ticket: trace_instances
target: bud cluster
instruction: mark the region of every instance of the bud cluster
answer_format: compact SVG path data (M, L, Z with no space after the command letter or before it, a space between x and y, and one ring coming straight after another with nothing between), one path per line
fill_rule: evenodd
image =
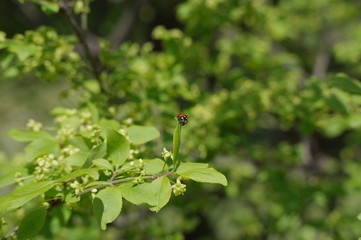
M74 189L75 194L77 195L84 190L83 187L83 185L76 180L68 185L70 186L70 187Z
M81 125L79 129L80 133L85 137L89 138L92 143L96 143L97 142L99 137L101 133L101 130L99 126L97 125L88 124L86 125Z
M29 130L36 131L36 132L41 130L42 126L43 126L42 123L38 122L34 121L36 120L30 119L27 124L27 127Z
M170 187L173 189L173 192L175 196L183 195L186 191L186 185L181 183L180 178L178 178L175 184Z
M145 165L143 160L141 159L140 158L137 164L133 161L130 162L130 166L134 169L133 171L138 173L139 174L138 178L137 178L133 180L133 184L140 184L144 182L144 180L143 176L145 175L145 171L144 169Z
M64 148L61 151L61 153L64 158L74 154L80 151L80 149L73 146L73 145L70 144L68 145Z
M173 154L170 150L169 152L165 147L163 148L162 157L165 159L163 160L167 160L167 158L169 158L173 159Z
M38 181L48 180L51 176L55 174L60 175L62 168L59 169L60 163L59 159L58 159L52 154L48 154L40 157L36 159L36 164L37 164L33 173L35 180Z

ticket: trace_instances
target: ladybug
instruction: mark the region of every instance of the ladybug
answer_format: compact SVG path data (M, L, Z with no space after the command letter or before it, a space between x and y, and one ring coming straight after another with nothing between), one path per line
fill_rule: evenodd
M181 113L177 115L179 124L182 126L186 125L188 122L188 116L185 114Z

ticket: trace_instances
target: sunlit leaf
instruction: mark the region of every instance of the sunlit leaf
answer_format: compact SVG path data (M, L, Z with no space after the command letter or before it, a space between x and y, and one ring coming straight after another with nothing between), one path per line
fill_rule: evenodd
M191 179L198 182L217 183L227 186L227 180L224 175L212 168L199 168L197 169L193 169L185 171L177 171L178 174L183 177Z
M113 222L119 215L121 211L122 207L122 193L120 189L115 187L107 187L99 192L96 196L93 201L93 206L94 214L97 220L100 225L102 230L106 229L108 223Z
M153 211L159 212L158 211L167 204L171 196L171 187L169 179L166 177L160 177L153 181L152 184L155 190L156 200L156 204L153 206L149 208Z
M127 139L122 135L118 132L112 129L108 128L107 131L107 152L109 156L109 158L113 163L116 166L120 166L128 157L130 149L130 145Z
M16 130L12 130L7 134L16 140L19 141L33 141L39 139L49 138L50 139L52 138L51 135L46 132L40 131L32 131Z
M58 143L51 139L43 138L42 139L38 139L32 142L28 145L25 148L25 154L27 161L31 161L40 156L46 154L54 154L58 153L59 149L59 147Z
M0 198L0 210L1 212L8 211L18 208L25 204L32 199L47 191L55 185L55 181L46 181L44 182L40 182L28 184L18 188L13 192L11 194L1 197Z
M160 135L159 131L155 128L150 126L134 126L136 125L132 126L127 129L129 138L130 138L130 141L135 144L142 144L152 140L158 138Z
M110 164L110 162L104 159L95 159L97 160L93 160L94 165L95 165L101 169L104 169L113 170L113 165Z

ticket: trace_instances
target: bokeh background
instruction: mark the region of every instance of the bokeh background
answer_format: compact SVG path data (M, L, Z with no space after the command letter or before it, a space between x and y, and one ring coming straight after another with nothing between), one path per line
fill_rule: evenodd
M83 70L85 63L67 60L58 61L49 53L57 48L72 52L58 39L49 37L39 62L49 61L44 66L37 62L33 65L26 61L6 61L6 52L0 49L1 76L0 83L0 134L1 164L11 166L12 162L19 161L24 146L5 136L10 129L25 128L28 119L35 119L47 125L52 125L51 109L57 106L77 108L81 102L91 101L106 112L111 107L120 121L131 118L134 123L156 126L162 133L161 139L146 152L160 156L163 145L171 149L171 138L175 115L182 111L190 117L189 124L184 127L181 151L183 160L209 163L227 176L229 183L227 187L189 182L185 196L174 197L166 207L156 214L141 206L126 206L118 220L105 232L101 232L94 221L76 222L60 231L54 239L85 239L114 239L314 239L321 240L361 238L361 222L357 219L361 209L361 163L360 158L361 120L361 2L357 0L192 0L185 1L135 0L64 1L79 4L76 19L83 24L92 54L99 60L108 90L98 91L90 74ZM51 14L51 7L27 1L8 0L0 2L0 29L9 39L28 32L28 41L34 41L36 35L28 31L38 31L41 37L55 33L74 44L76 52L84 56L71 26L62 12ZM22 70L17 72L12 67Z

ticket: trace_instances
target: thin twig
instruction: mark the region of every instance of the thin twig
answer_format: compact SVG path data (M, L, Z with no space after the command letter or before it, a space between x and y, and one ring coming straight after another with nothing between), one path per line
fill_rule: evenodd
M114 185L125 182L132 181L140 177L130 177L128 178L120 179L112 181L109 180L109 183L113 185ZM87 189L79 193L78 195L83 195L90 192L94 189L100 189L109 186L108 184L101 184L103 185L98 185ZM150 179L154 180L160 177L162 177L166 176L166 177L170 176L174 174L174 172L169 172L167 173L158 175L146 176L141 177L144 179Z
M109 181L107 182L112 183L118 172L119 172L117 168L113 173L113 174L109 180Z
M84 52L86 58L89 62L91 66L92 73L99 83L101 91L104 93L107 93L100 75L101 75L100 66L99 67L100 61L97 57L92 54L88 43L86 39L85 34L80 25L75 18L71 10L70 11L71 4L62 1L58 3L60 7L63 11L68 21L74 32L79 40Z

